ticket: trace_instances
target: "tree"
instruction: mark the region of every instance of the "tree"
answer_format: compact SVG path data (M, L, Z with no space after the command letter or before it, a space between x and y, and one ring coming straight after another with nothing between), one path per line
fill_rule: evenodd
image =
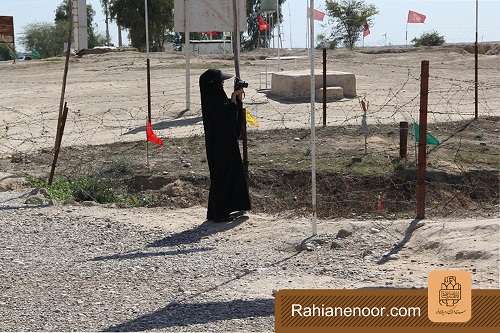
M362 32L364 23L372 24L374 20L371 18L379 12L374 5L367 5L364 0L342 0L340 1L326 0L326 9L332 25L332 31L330 38L332 41L341 42L348 48L353 49L356 42L360 39Z
M28 25L25 29L24 36L21 41L27 50L32 51L37 51L42 58L58 56L64 54L64 45L67 40L69 31L69 0L64 0L61 4L57 6L55 14L54 23L38 23ZM103 45L105 41L103 36L95 32L94 18L95 12L91 5L87 5L88 43L90 49L98 45Z
M96 26L94 22L94 18L96 13L92 6L89 3L87 6L87 21L88 43L88 47L92 48L96 46L103 45L106 43L103 36L96 32ZM56 9L55 18L54 20L56 25L64 25L67 27L69 24L69 10L70 0L64 0Z
M327 48L328 49L336 49L338 46L338 42L337 40L328 38L325 34L321 33L317 35L317 43L316 48L319 49Z
M110 13L109 8L110 0L101 0L101 4L105 15L106 33L106 45L110 46L109 45L111 41L110 37L109 28Z
M10 45L6 43L2 43L0 40L0 61L11 60L13 60L14 56L14 52L13 51L9 46Z
M259 15L262 15L261 8L262 0L247 0L247 12L248 34L247 38L243 42L243 48L249 50L257 48L259 46L265 47L269 47L269 40L265 34L261 34L259 31L258 23L257 19ZM271 31L276 26L277 22L277 13L273 14L272 26L270 26ZM282 21L282 6L287 0L279 0L280 8L280 18ZM270 24L272 23L268 22Z
M141 49L145 49L145 9L143 0L110 0L109 5L110 16L115 18L119 26L129 29L129 35L132 45L137 48ZM148 2L149 8L148 7L150 45L152 50L162 50L165 42L169 37L169 31L173 30L174 20L173 14L174 4L174 0L156 0Z
M412 41L415 47L426 46L439 46L444 44L445 42L445 38L442 34L441 36L437 31L434 31L430 32L424 33L418 38L414 38Z
M65 38L67 31L66 26L61 24L57 25L49 23L35 23L27 26L24 30L24 36L21 40L22 44L25 46L26 50L32 51L36 50L41 56L43 58L59 56L63 53Z

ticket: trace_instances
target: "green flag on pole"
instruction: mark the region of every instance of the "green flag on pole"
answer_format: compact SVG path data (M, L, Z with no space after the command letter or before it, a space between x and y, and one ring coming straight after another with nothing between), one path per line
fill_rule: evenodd
M430 145L439 145L440 143L438 139L431 134L429 133L427 133L426 139L426 143ZM419 125L416 123L414 121L412 125L415 140L418 144L419 140Z
M36 50L32 50L32 59L41 59L41 57L40 53Z

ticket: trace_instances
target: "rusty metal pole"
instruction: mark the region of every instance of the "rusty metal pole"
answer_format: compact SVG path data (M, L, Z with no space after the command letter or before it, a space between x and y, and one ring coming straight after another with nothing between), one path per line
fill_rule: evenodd
M69 63L70 57L73 28L73 10L72 3L69 7L69 11L68 16L70 20L68 36L66 53L65 62L61 92L57 126L56 133L56 137L54 149L54 156L49 177L48 181L48 185L52 185L58 158L60 146L62 139L64 127L66 121L67 113L67 107L65 101L65 96L67 81L67 77L69 69Z
M13 51L14 55L13 64L15 64L17 59L16 45L15 41L15 37L14 22L12 25L12 29L13 45Z
M476 21L475 42L475 118L477 121L478 117L478 50L478 0L476 0Z
M327 49L323 48L323 99L323 127L326 127L327 123L327 89L326 91L327 85Z
M62 142L62 139L66 122L68 111L67 104L65 101L64 108L64 109L62 113L58 119L57 129L57 133L56 138L54 150L54 156L51 167L51 171L49 176L48 183L49 186L52 185L54 177L61 146Z
M420 99L420 108L419 131L418 156L417 181L416 198L416 219L425 219L425 196L426 186L425 182L426 172L427 155L426 148L427 126L428 97L429 83L429 61L424 60L421 64L421 76Z
M408 122L404 121L400 123L400 159L405 160L407 159L407 144L408 136L409 126Z

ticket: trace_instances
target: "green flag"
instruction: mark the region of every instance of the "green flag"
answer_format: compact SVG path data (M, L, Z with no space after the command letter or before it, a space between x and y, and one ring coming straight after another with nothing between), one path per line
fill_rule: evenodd
M431 134L429 133L427 133L426 139L426 143L430 145L439 145L440 143L438 139ZM414 137L416 142L418 143L419 141L419 126L417 123L413 122L412 127L413 127Z
M41 56L39 52L35 50L32 50L32 59L41 59Z

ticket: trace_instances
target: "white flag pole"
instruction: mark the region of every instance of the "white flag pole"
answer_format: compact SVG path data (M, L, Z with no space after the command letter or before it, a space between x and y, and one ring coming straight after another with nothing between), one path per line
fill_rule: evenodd
M278 46L277 54L278 60L278 72L282 71L281 70L281 58L280 54L281 42L281 30L280 11L280 7L279 0L275 0L277 1L277 15L278 33L278 42L277 40Z
M186 110L190 110L191 104L191 57L190 34L190 11L191 7L190 4L190 0L184 0L184 12L185 34L185 44L184 48L185 53L186 69Z
M306 28L306 49L309 48L309 35L310 31L309 16L310 0L306 0L306 11L307 15Z
M290 37L290 50L294 49L293 48L292 37L292 18L291 11L290 2L288 2L288 9L289 15L290 29L289 33Z
M309 44L310 50L311 81L310 93L311 95L311 163L312 174L311 176L312 186L312 232L313 236L317 236L317 205L316 182L316 144L315 121L315 92L316 88L315 79L315 70L314 47L314 23L315 25L313 14L314 4L314 0L310 0L310 5L308 11L310 30L309 36L310 40Z

